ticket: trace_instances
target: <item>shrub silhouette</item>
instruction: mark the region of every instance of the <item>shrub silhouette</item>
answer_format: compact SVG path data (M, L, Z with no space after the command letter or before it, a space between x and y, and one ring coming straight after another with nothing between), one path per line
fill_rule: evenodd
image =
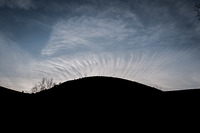
M50 79L44 78L36 84L34 86L31 90L32 93L36 93L44 90L49 89L55 86L56 85L55 81L54 83L52 78Z
M196 11L197 15L196 15L199 20L200 20L200 3L195 5L195 10L193 11Z

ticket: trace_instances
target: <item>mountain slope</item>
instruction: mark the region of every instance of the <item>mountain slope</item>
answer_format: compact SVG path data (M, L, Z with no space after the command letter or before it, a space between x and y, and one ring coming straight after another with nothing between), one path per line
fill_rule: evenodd
M44 95L52 96L65 95L68 93L73 93L76 95L80 94L83 95L93 95L91 94L100 95L109 95L111 96L115 94L122 95L130 95L134 96L139 95L143 96L148 95L158 95L162 93L164 93L163 92L155 88L151 87L135 82L130 81L128 80L110 77L86 77L88 78L84 78L76 80L68 81L59 85L56 86L48 90L40 92L41 93L35 94L37 95L46 96Z
M162 119L169 117L169 114L176 114L176 118L179 112L183 112L187 109L194 110L196 106L193 106L193 100L188 100L187 93L192 97L194 90L183 91L169 92L163 92L154 88L134 82L122 79L117 78L103 77L89 77L86 78L75 80L65 82L50 89L34 94L28 94L17 92L4 88L0 88L1 112L3 109L3 114L8 114L12 116L19 115L27 117L28 119L37 118L36 120L38 121L46 119L50 122L57 120L56 123L62 119L65 127L68 120L71 123L79 121L82 124L87 124L86 121L88 120L92 122L92 124L97 124L96 121L104 124L105 122L108 126L111 123L127 122L132 125L131 121L135 120L135 122L141 121L141 118L143 118L142 123L149 119L149 122L147 123L156 121L156 117ZM194 91L197 92L195 96L200 95L199 91ZM185 100L183 99L187 99L187 103L185 105ZM11 100L9 103L6 101L10 99ZM27 113L26 115L23 113ZM159 123L162 121L158 121Z
M98 100L103 98L104 100L117 99L126 100L151 99L162 100L174 102L178 101L182 102L186 101L190 101L194 102L196 100L200 100L200 89L196 89L186 90L175 91L163 92L155 88L151 87L135 82L123 79L110 77L88 77L86 78L78 79L65 82L50 89L34 94L28 94L15 91L2 87L0 87L0 98L3 99L7 99L11 98L16 100L25 98L34 101L40 101L40 99L49 99L60 100L58 99L66 100L70 100L74 99L78 100L82 99L83 100L89 99Z
M175 91L167 92L163 92L155 88L150 87L139 83L117 78L105 77L88 77L84 78L65 82L50 89L33 94L28 94L10 90L2 87L0 89L0 100L7 105L19 105L19 102L22 108L28 105L31 109L38 108L37 106L48 109L55 108L63 110L67 109L76 109L73 111L81 110L85 108L109 108L113 107L118 108L118 107L123 108L129 110L133 110L129 108L135 107L149 110L153 108L165 108L174 106L175 107L188 107L192 105L197 104L200 99L200 89L189 90ZM9 100L9 104L5 103Z
M161 104L160 101L162 98L163 92L154 88L134 82L127 80L117 78L105 77L89 77L65 82L50 89L31 95L32 99L40 99L40 104L44 105L48 105L48 107L52 107L52 105L60 110L73 109L73 113L81 110L83 113L85 108L87 111L88 109L93 110L100 110L104 109L109 110L109 109L113 110L114 109L121 110L123 109L128 110L132 110L132 108L141 108L143 105L143 109L153 109L150 107L156 106ZM66 107L66 109L61 109L59 107Z
M24 96L27 94L20 92L16 91L3 87L0 86L0 96L3 97L10 97L14 96L12 97L19 96Z

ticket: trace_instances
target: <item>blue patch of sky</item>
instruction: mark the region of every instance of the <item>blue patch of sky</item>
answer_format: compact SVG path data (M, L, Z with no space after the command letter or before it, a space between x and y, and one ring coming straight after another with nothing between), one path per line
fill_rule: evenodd
M51 19L53 17L45 15L38 10L27 10L29 11L18 9L13 9L11 10L7 8L1 8L0 11L0 20L1 18L0 26L1 32L8 36L15 42L23 49L35 55L38 55L43 47L49 39L49 35L52 29L51 28L52 26L55 22L55 20Z

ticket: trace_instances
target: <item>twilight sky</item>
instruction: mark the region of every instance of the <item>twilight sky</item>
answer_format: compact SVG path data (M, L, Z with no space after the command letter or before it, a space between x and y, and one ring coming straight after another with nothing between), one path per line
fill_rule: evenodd
M0 0L0 85L9 88L20 91L28 91L39 81L44 77L53 78L55 82L62 82L73 79L90 76L112 76L127 79L156 87L164 91L196 88L200 88L200 22L195 16L196 14L194 10L196 0Z

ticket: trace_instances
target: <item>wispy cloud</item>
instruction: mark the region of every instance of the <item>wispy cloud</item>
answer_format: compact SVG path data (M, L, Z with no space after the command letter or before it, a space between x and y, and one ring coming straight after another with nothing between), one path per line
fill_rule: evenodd
M95 16L87 15L83 15L76 17L72 17L64 18L57 23L53 28L49 41L41 52L42 56L53 57L55 54L58 57L51 60L49 62L41 63L44 68L45 64L51 67L48 69L39 69L40 72L47 75L49 74L56 75L62 80L94 75L103 75L121 77L147 84L152 86L156 86L163 90L171 90L185 88L193 88L200 86L199 82L195 81L193 77L195 77L193 71L197 71L194 73L200 73L198 69L199 63L190 65L190 60L198 50L200 48L196 42L197 37L199 33L193 34L194 30L198 27L194 23L194 27L186 28L184 24L179 24L181 20L174 19L175 15L173 16L167 8L163 7L162 8L154 3L149 6L145 5L141 6L148 7L145 12L153 11L151 15L152 19L148 19L148 23L146 23L146 18L139 16L139 11L132 11L128 8L124 9L114 7L106 9ZM189 15L182 15L183 10L180 11L175 9L179 18L185 18ZM196 49L195 49L188 44L194 45ZM161 18L161 14L165 16L162 20ZM187 23L191 23L188 19ZM197 60L197 57L192 61Z
M71 18L67 20L62 20L60 21L54 26L53 31L50 37L50 39L45 47L42 51L41 55L50 55L63 50L77 50L77 52L82 48L86 50L95 50L106 49L110 46L118 45L118 44L126 39L129 39L132 34L135 33L135 29L127 27L130 25L120 20L118 20L110 18L105 18L93 17L83 16L81 17L77 17Z
M89 52L90 53L80 53L72 56L66 55L61 56L44 61L39 63L39 65L35 71L39 72L45 76L54 76L55 79L59 81L64 81L83 77L92 76L111 76L123 78L153 86L165 91L168 90L196 88L196 87L200 86L200 82L195 79L199 79L200 77L197 73L199 73L198 67L200 67L200 65L198 64L191 66L188 62L191 57L190 50L186 55L185 51L181 51L177 52L169 49L163 49L158 51L147 48L143 49L136 49L131 51L111 52L104 52L97 54Z
M31 0L1 0L0 3L0 7L4 7L15 8L23 9L27 10L33 8L34 6L33 1Z
M110 8L106 8L102 11L96 10L96 11L91 8L85 9L84 8L85 12L92 12L97 15L84 14L76 16L71 16L61 19L53 26L53 30L51 34L48 42L44 48L41 52L41 54L46 56L58 54L62 53L64 50L64 53L75 53L83 51L103 51L127 49L132 49L140 47L161 47L170 46L172 47L180 45L181 46L193 41L191 38L198 38L199 32L196 32L196 36L194 33L193 34L194 30L198 29L198 25L192 24L190 20L188 20L188 15L182 15L182 11L176 10L179 17L183 19L187 19L186 24L190 24L194 27L187 27L187 25L180 24L180 20L174 19L175 15L172 15L167 7L163 6L160 7L154 3L149 8L146 4L150 3L146 3L141 6L148 7L143 11L140 9L133 11L130 7L124 8L117 6L111 6ZM148 18L148 24L146 17L141 17L144 12L152 12L150 15L153 19ZM75 8L77 12L83 11L79 9ZM165 16L162 19L161 15Z
M7 36L0 32L0 65L0 85L12 89L20 91L26 91L30 90L31 86L33 86L34 82L38 81L41 78L38 78L37 74L34 74L32 70L33 70L32 65L33 67L32 63L36 61L29 53L19 47L19 45Z

